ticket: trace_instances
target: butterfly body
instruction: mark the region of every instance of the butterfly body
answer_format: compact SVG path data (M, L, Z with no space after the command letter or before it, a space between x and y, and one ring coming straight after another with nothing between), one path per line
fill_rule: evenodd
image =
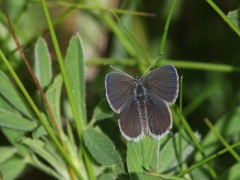
M117 113L122 113L119 122L120 131L125 138L129 140L137 141L142 138L144 134L148 134L153 137L158 139L167 134L169 130L172 126L172 120L170 111L167 105L174 103L177 97L178 89L178 77L176 69L170 65L165 65L154 70L145 76L143 80L137 77L135 79L127 74L119 73L114 72L107 74L105 82L107 99L112 109Z

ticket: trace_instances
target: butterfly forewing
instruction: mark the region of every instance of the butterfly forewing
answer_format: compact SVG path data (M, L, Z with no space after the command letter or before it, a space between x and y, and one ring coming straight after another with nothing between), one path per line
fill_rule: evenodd
M107 74L105 82L106 89L106 93L107 99L112 109L117 113L123 112L122 111L127 101L127 100L132 98L133 94L134 83L134 79L133 78L129 76L124 74L114 72L112 73Z
M172 121L171 114L167 105L165 101L162 100L162 99L155 95L151 95L147 97L146 102L147 113L148 121L149 132L148 133L152 136L159 139L160 138L169 132L169 128L170 130L172 126Z
M158 96L170 104L174 103L177 97L178 91L178 77L176 69L172 66L170 65L166 65L161 67L160 67L152 71L144 77L143 81L143 85L146 89L146 92L149 94L154 94Z
M143 129L141 119L140 121L138 106L136 98L131 100L129 100L129 101L123 110L123 112L119 120L119 125L121 132L126 139L131 140L137 141L142 137L143 133Z

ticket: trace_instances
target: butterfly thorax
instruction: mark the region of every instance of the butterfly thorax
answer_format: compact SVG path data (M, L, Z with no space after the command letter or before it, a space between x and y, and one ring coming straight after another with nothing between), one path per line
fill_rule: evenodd
M142 83L143 83L141 79L138 78L138 75L134 80L134 81L136 88L134 91L135 97L137 101L138 107L138 115L140 119L142 125L142 129L145 134L148 133L148 127L147 118L146 114L147 115L145 102L146 98L146 90L143 85Z
M142 80L138 78L138 75L134 80L134 82L136 87L135 92L135 96L138 101L144 101L145 97L146 90L145 89L142 84Z

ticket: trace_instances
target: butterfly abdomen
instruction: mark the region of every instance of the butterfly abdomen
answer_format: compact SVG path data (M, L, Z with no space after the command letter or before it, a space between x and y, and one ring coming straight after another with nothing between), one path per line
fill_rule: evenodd
M144 132L144 134L148 133L148 126L147 117L146 106L145 101L138 101L138 110L139 116L142 126L142 128Z

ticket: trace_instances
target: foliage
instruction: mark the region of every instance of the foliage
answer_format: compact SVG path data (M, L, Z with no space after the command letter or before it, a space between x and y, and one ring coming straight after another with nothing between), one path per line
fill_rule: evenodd
M0 176L7 180L16 179L31 179L33 174L35 179L133 179L239 179L240 144L239 137L240 126L239 87L238 77L240 72L239 57L240 57L238 36L240 32L239 9L232 11L238 6L227 2L230 7L215 4L210 0L198 2L194 5L187 4L183 1L143 2L121 0L116 9L111 10L109 4L104 1L92 0L90 5L83 1L78 2L60 1L47 1L41 0L41 4L36 2L22 0L18 2L18 6L11 6L16 1L7 1L7 8L16 33L41 86L45 94L53 114L54 120L36 88L15 47L2 10L0 12L0 116ZM113 70L101 65L106 63L116 66L132 75L138 71L143 73L155 57L161 52L165 52L161 60L157 61L157 65L164 64L172 64L177 68L179 76L185 76L182 84L183 90L179 95L183 101L175 103L171 108L174 126L170 133L158 141L146 135L140 142L126 141L120 134L117 122L118 116L110 108L105 98L104 81L106 73ZM179 119L182 119L183 128L179 130ZM182 103L183 110L178 108L179 103ZM149 13L144 12L156 12L156 17ZM223 12L228 12L227 17Z

